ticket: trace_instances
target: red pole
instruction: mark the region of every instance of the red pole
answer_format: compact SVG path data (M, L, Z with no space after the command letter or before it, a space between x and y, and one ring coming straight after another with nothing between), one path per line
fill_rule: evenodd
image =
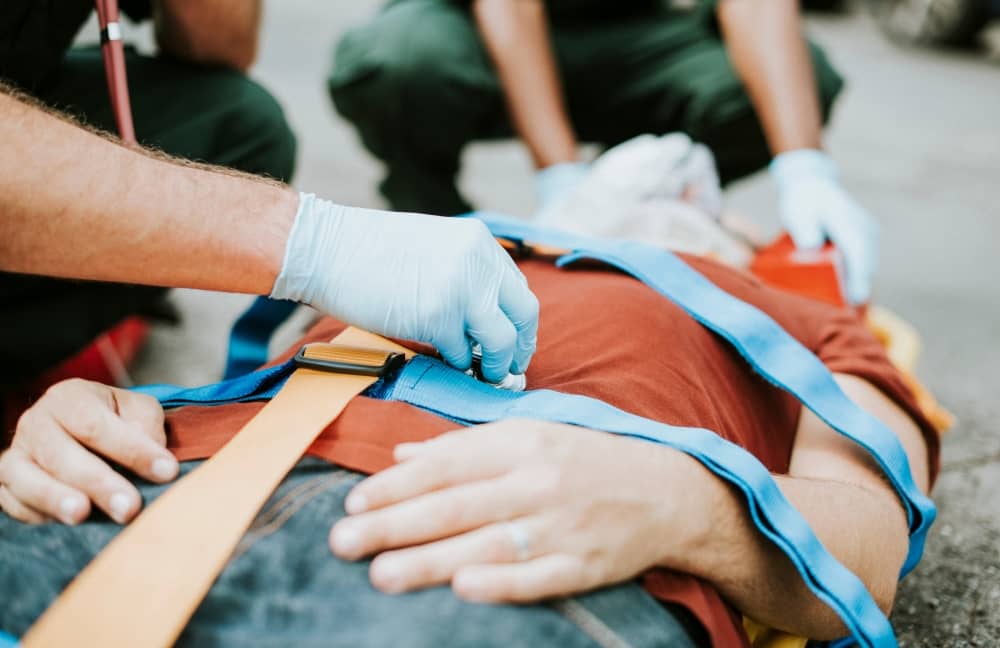
M109 95L116 121L120 138L127 143L136 143L132 114L130 103L121 30L119 19L118 0L95 0L101 32L101 45L109 91Z

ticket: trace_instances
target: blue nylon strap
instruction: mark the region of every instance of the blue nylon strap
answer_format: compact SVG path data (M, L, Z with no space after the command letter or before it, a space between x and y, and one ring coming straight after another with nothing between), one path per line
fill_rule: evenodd
M0 648L16 648L19 644L16 638L0 630Z
M620 269L641 281L675 303L702 324L728 341L761 376L791 394L832 428L865 448L879 464L905 505L910 529L910 546L901 576L912 570L920 560L927 532L936 515L935 505L916 487L906 454L896 435L881 422L846 396L823 363L763 312L720 289L673 254L661 248L630 241L599 240L540 227L524 221L490 214L476 214L498 238L548 245L573 251L557 260L557 265L565 266L584 259L597 260Z
M295 368L293 360L289 360L284 364L262 369L213 384L190 388L166 384L158 384L133 387L133 391L156 397L164 408L174 408L189 405L199 405L206 406L240 402L267 400L274 397Z
M268 362L268 343L274 331L288 318L299 304L293 302L273 300L266 297L258 297L236 322L231 330L226 368L224 374L225 381L247 373Z

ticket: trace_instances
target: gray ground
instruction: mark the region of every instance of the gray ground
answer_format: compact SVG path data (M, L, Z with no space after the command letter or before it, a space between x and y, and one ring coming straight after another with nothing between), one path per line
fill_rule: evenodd
M877 299L918 326L927 344L920 374L960 421L945 441L943 472L935 493L942 514L931 535L924 564L904 583L894 617L902 644L913 646L1000 645L1000 436L996 429L1000 406L994 390L995 367L1000 363L1000 306L998 244L1000 209L1000 69L995 56L902 50L887 43L864 16L813 16L809 32L824 45L849 81L827 140L856 196L882 220L884 244ZM326 99L323 82L337 34L368 16L378 3L370 0L332 3L284 0L269 5L263 46L255 74L280 97L300 138L299 187L357 205L380 205L375 188L379 167L360 147L351 129L334 115ZM247 298L191 292L175 294L187 320L181 329L158 329L136 375L141 381L204 382L216 378L222 366L224 333ZM530 163L522 148L512 143L473 146L468 154L463 184L482 206L518 213L531 211ZM765 176L732 188L729 203L773 228L773 192ZM284 341L296 331L286 330Z

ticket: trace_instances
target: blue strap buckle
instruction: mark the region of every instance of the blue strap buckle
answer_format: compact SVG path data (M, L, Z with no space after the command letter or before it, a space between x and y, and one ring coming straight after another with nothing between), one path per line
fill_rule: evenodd
M303 346L294 357L294 363L297 368L305 368L334 373L380 377L384 377L389 373L402 367L406 360L404 355L400 353L369 348L329 343L311 343Z

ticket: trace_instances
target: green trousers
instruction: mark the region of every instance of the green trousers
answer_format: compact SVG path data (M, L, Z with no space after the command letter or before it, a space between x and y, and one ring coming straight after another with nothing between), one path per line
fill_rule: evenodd
M454 186L462 148L472 140L509 137L512 133L499 81L466 4L447 0L393 0L367 24L348 32L337 45L327 88L338 111L355 125L365 146L388 166L381 190L394 209L456 215L470 208ZM601 16L553 17L551 33L564 92L575 131L581 140L611 146L640 134L682 131L708 146L715 154L723 183L762 169L771 158L749 97L731 65L711 11L668 9L661 3L609 3ZM825 120L843 83L818 48L810 46Z
M295 159L295 141L279 105L264 89L244 76L233 71L195 66L163 58L144 57L130 51L127 55L127 68L136 132L140 142L179 157L221 165L282 180L291 178ZM24 382L84 347L97 335L130 314L156 310L164 289L93 282L76 282L0 273L0 390ZM114 132L115 126L108 96L102 59L98 48L89 48L69 51L57 76L37 97L48 105L66 112L95 127ZM81 166L93 162L81 157Z

